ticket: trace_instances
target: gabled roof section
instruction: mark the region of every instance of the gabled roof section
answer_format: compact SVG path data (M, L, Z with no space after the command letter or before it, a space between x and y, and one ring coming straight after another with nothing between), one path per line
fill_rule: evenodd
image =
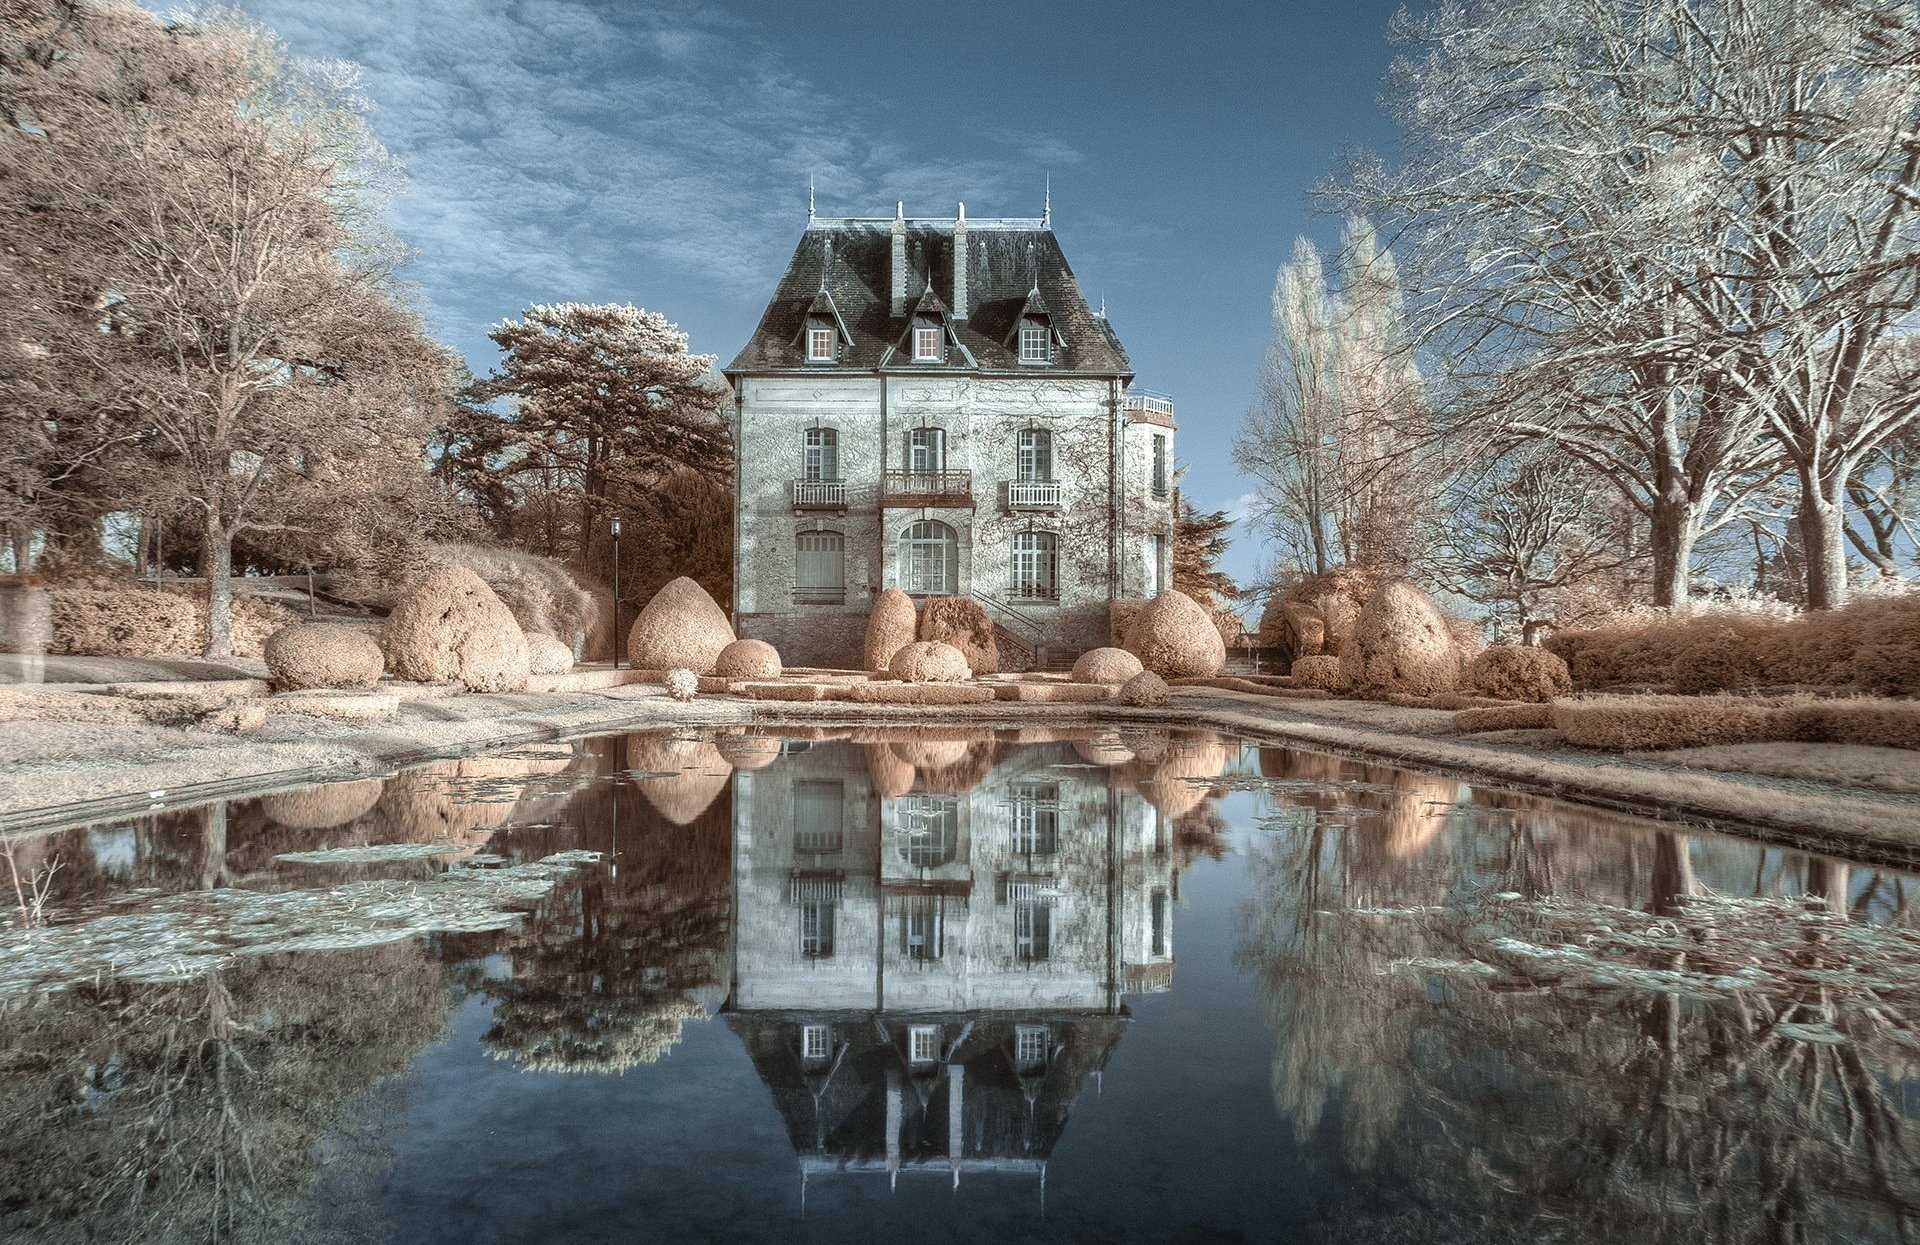
M1052 230L1042 220L969 220L965 236L969 319L956 323L951 319L954 245L953 221L912 219L906 223L908 308L916 310L928 296L937 303L953 349L945 366L1025 374L1060 372L1131 377L1132 365L1110 326L1088 304ZM798 244L750 341L729 365L727 372L810 371L805 356L804 323L824 290L848 338L839 370L908 366L899 357L911 316L891 316L892 219L817 219ZM1037 296L1058 343L1053 362L1043 367L1019 364L1017 328L1023 312Z
M852 338L845 321L834 302L829 291L823 286L808 305L807 314L802 320L801 329L803 334L806 326L805 321L816 316L825 316L830 318L836 323L840 335L843 341L850 343ZM804 342L800 341L800 347L804 350Z

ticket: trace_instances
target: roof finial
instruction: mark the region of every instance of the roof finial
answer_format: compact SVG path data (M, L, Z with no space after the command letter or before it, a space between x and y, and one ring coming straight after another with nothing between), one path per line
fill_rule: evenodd
M1050 228L1051 218L1051 179L1049 171L1046 177L1046 182L1042 222L1044 228Z
M1107 311L1104 293L1101 296L1099 314L1100 318L1104 321L1107 317Z
M896 208L896 214L895 221L904 221L904 201L897 201Z
M815 181L814 174L810 171L809 180L808 213L808 221L811 225L815 219Z
M964 224L966 220L964 202L962 201L958 203L958 210L957 219L958 223Z

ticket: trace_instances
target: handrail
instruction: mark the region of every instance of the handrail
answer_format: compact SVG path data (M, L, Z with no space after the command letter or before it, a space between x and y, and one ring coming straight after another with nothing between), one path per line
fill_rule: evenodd
M992 616L996 613L1003 614L1012 619L1027 630L1037 654L1038 644L1042 631L1041 625L1007 602L995 597L976 591L973 595ZM996 617L994 621L1004 626L1007 625Z
M972 489L971 470L924 470L888 469L883 474L883 493L888 496L906 495L919 496L970 496Z
M1137 389L1128 389L1122 393L1122 401L1124 409L1145 411L1164 416L1170 419L1174 417L1174 398L1170 395Z
M792 504L795 509L827 509L846 510L846 485L844 481L797 478L792 481Z

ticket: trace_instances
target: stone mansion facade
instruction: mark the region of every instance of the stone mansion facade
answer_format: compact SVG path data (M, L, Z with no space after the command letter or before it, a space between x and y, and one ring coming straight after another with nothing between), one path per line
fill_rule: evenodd
M1006 668L1062 662L1107 641L1111 600L1155 595L1170 584L1173 525L1172 401L1128 390L1132 366L1107 320L1087 305L1047 219L967 220L963 205L953 219L811 219L748 346L725 369L736 401L735 621L738 634L772 642L790 665L856 667L872 598L889 586L918 597L970 595L994 617Z

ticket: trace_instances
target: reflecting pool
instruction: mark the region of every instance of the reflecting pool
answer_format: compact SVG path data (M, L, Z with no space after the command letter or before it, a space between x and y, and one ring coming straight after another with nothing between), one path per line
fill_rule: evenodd
M0 1241L386 1242L926 1240L1687 1241L1908 1241L1920 1235L1920 878L1416 773L1196 731L815 729L613 735L16 840L0 872Z

